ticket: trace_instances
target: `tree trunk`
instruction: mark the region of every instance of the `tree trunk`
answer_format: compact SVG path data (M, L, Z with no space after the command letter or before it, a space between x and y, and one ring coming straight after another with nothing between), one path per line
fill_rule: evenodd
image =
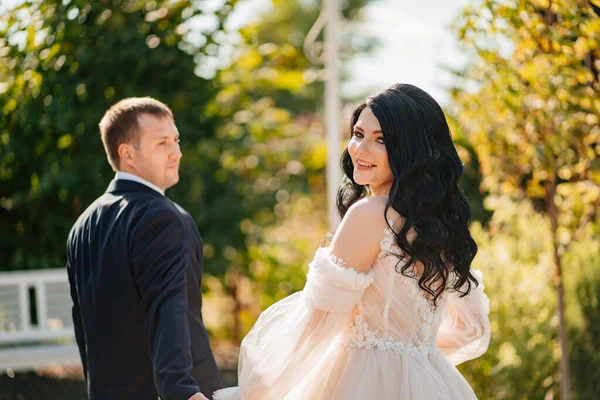
M239 272L236 270L230 272L226 278L227 284L229 287L233 302L233 336L235 340L239 343L241 343L241 328L240 313L243 307L238 294L239 282Z
M557 293L557 308L559 320L559 343L561 351L560 363L561 379L561 400L571 400L569 362L565 310L564 291L562 273L562 252L559 248L558 237L558 212L555 201L556 187L556 177L552 176L545 184L546 206L546 212L550 220L552 237L554 269L553 278Z

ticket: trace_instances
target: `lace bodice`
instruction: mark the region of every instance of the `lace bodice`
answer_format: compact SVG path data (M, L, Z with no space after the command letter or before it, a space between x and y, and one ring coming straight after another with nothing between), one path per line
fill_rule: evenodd
M380 246L381 250L371 270L373 274L373 285L367 289L363 297L357 306L357 313L352 320L347 333L346 344L352 348L366 348L389 349L407 352L414 355L421 354L427 354L438 349L435 343L436 333L439 326L444 306L444 295L439 298L436 304L425 296L423 291L419 288L417 279L398 273L404 262L397 256L402 254L395 241L394 234L391 229L385 228L385 235L381 241Z

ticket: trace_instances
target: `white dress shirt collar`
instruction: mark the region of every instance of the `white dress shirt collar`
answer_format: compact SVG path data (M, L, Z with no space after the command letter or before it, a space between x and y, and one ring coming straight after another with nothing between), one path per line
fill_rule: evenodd
M115 179L118 180L128 180L137 182L147 186L148 187L158 192L163 195L165 195L164 191L157 186L148 181L133 174L121 171L117 171L116 174Z

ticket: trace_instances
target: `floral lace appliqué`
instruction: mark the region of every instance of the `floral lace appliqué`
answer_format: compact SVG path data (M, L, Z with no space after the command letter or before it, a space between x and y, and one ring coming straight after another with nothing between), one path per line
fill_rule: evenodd
M357 315L354 319L354 323L350 326L348 338L346 345L350 348L389 350L393 350L406 353L414 357L421 356L426 356L431 353L440 351L437 347L432 345L416 344L411 344L398 341L394 341L392 337L385 338L377 335L377 330L373 331L361 315Z
M419 332L417 332L417 337L419 337L419 341L424 344L432 344L434 340L435 335L434 333L438 326L441 320L442 309L442 305L444 301L444 294L438 298L438 305L434 305L433 301L426 298L418 285L417 279L405 277L404 282L407 293L420 304L418 309L421 322Z
M385 234L383 238L380 243L381 250L379 256L382 257L391 253L394 254L399 254L399 249L396 243L393 231L389 228L385 228Z
M419 287L417 278L403 275L401 278L404 284L405 290L415 301L418 305L418 311L421 321L420 328L416 335L419 339L419 345L430 346L433 344L435 335L434 333L441 319L441 311L444 301L445 293L437 299L437 305L434 304L432 300L427 298ZM381 250L378 258L382 258L387 256L396 257L401 255L402 253L395 240L395 233L389 228L385 228L385 234L380 244ZM405 260L401 260L399 264L392 264L398 269L403 267ZM393 293L388 293L389 297Z

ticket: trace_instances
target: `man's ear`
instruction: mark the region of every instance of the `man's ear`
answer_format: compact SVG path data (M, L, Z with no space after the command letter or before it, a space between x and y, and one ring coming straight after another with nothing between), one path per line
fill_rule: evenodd
M134 155L134 150L132 146L126 143L121 143L118 148L118 152L120 163L127 164L125 165L130 165L133 163Z

